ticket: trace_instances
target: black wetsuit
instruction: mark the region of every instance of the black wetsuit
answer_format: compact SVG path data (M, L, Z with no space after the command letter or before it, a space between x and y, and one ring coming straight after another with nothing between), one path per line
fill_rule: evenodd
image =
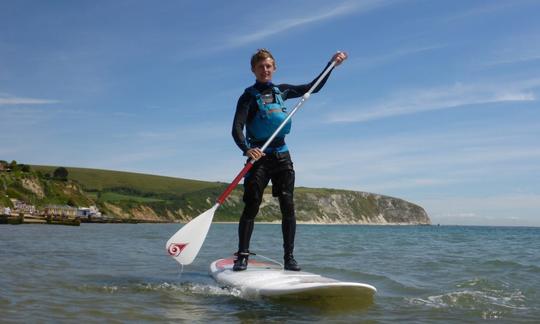
M295 175L292 161L286 146L284 137L276 137L268 147L263 157L256 162L244 180L244 194L243 199L245 206L239 224L238 232L239 238L239 252L248 252L250 239L253 229L254 220L258 212L264 190L271 180L273 197L278 197L282 216L282 229L285 255L292 254L294 247L294 241L296 226L293 197ZM263 146L264 142L254 142L244 135L244 128L255 116L259 108L254 96L245 90L238 100L232 128L232 135L237 145L245 154L250 148ZM297 85L281 84L277 86L282 93L283 100L300 97L309 91L320 75L309 84ZM261 93L270 92L274 84L256 82L253 86ZM330 74L328 74L313 92L318 92L324 85Z

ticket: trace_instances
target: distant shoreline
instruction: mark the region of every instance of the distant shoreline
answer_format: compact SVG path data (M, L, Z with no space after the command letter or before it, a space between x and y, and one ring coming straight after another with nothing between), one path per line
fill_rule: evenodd
M403 223L327 223L315 222L297 221L297 225L360 225L377 226L382 225L382 226L386 225L395 226L436 226L438 225L426 224ZM274 222L263 221L259 222L255 221L255 224L269 224L280 225L282 221L272 221ZM239 222L224 222L221 221L212 223L216 224L236 224ZM179 224L187 224L185 223L176 223Z

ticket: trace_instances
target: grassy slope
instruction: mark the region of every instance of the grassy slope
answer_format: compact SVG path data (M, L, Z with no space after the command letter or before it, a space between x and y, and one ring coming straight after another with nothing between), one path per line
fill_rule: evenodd
M221 187L224 185L217 182L209 182L169 177L127 172L103 170L82 168L66 167L69 174L69 179L75 180L83 186L86 191L100 191L113 188L126 187L132 188L140 192L148 192L160 194L165 194L182 195L191 192ZM57 167L53 166L39 166L33 165L32 168L39 171L52 174Z
M203 181L162 176L137 173L84 168L66 167L69 173L69 179L75 180L83 186L86 191L102 191L108 189L123 187L127 187L132 188L140 192L147 192L160 194L179 195L183 195L189 193L209 190L214 191L224 187L225 183ZM308 193L327 194L345 191L345 190L321 188L296 187L294 191ZM32 169L44 173L52 174L58 166L45 166L31 165ZM270 187L265 192L271 192Z

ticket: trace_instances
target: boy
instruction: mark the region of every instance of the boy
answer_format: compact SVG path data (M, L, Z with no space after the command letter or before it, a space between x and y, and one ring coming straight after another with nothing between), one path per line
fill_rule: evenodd
M288 99L301 97L308 91L318 78L308 84L300 85L292 85L286 84L274 85L271 81L276 68L275 59L267 49L260 49L251 57L251 70L256 78L255 84L244 91L238 101L233 123L232 134L236 144L246 156L257 161L244 180L244 193L243 200L245 205L238 227L239 245L233 271L241 271L247 268L249 253L249 245L255 219L262 201L264 190L271 179L272 183L272 193L274 197L278 197L282 218L282 227L284 255L284 266L285 270L300 271L301 269L293 255L296 224L293 197L295 175L291 158L284 137L290 132L290 120L270 144L263 153L260 149L287 116L287 110L283 102ZM338 52L332 56L332 61L336 61L336 66L340 64L347 58L347 54L343 52ZM324 85L330 74L327 75L313 92L318 92Z

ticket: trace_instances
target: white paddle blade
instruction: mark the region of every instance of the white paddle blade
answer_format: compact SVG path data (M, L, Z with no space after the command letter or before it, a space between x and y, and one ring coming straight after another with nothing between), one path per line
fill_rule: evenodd
M191 264L197 255L206 237L216 210L220 206L216 203L213 207L190 221L186 224L169 239L166 244L166 249L170 256L174 258L178 262L183 265Z

